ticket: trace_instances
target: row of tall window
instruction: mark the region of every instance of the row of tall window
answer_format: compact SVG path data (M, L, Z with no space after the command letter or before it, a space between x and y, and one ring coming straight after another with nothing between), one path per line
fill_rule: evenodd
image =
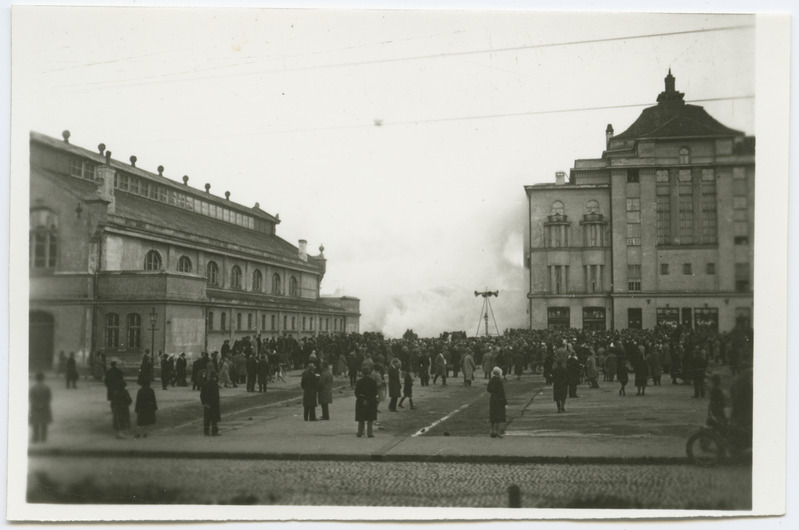
M560 201L556 201L551 205L550 214L544 224L544 246L550 248L568 247L570 243L570 222L565 212L564 204ZM599 203L595 200L590 200L586 203L584 216L580 222L583 237L582 242L584 247L600 247L605 245L605 230L608 222L600 212Z
M176 190L168 186L156 184L148 179L116 170L114 181L115 189L155 200L223 221L265 233L271 233L271 225L262 220L230 208L216 204ZM70 174L75 177L94 181L96 172L94 163L78 158L71 159Z
M261 314L260 330L283 331L296 331L299 317L284 315L282 328L278 327L280 322L278 316L274 314L270 315ZM331 320L329 317L303 316L301 320L301 331L330 331ZM229 331L228 322L228 312L219 312L219 323L216 319L217 315L213 311L209 311L206 318L208 331ZM246 313L246 327L244 327L244 313L236 312L235 331L254 331L255 318L252 313ZM343 331L344 327L343 319L333 318L333 331ZM267 329L267 316L270 316L269 325Z
M105 348L113 350L122 348L137 349L141 349L141 315L137 313L130 313L126 315L125 321L126 325L125 332L126 341L124 344L120 343L120 316L116 313L107 313L105 319L105 336L104 340Z
M151 250L146 253L144 263L144 271L157 271L163 268L161 256L156 250ZM215 261L209 261L206 266L206 275L209 286L219 286L222 279L219 267ZM243 274L241 268L235 264L230 271L230 289L243 289ZM251 290L259 292L263 291L263 273L257 269L252 272ZM194 271L191 259L185 255L178 258L177 272L190 273ZM272 277L271 294L283 295L282 278L279 273L274 273ZM295 297L300 296L299 282L296 277L291 275L288 282L288 295Z
M711 168L682 168L656 170L656 230L659 245L680 245L713 244L717 243L717 200L715 171Z

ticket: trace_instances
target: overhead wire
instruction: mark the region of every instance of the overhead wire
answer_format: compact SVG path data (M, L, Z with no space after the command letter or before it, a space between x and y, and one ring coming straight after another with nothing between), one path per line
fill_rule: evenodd
M559 42L534 44L501 48L492 48L433 54L399 57L295 67L195 77L171 79L161 79L136 83L127 82L152 78L153 76L140 77L109 81L105 80L89 83L60 85L60 88L86 88L93 85L111 88L120 88L177 82L201 81L209 79L245 77L279 73L287 73L314 70L361 66L465 56L489 53L493 54L536 49L569 46L673 36L754 28L751 24L701 28L699 29L609 37ZM197 70L189 70L178 73L159 74L157 77L191 74Z

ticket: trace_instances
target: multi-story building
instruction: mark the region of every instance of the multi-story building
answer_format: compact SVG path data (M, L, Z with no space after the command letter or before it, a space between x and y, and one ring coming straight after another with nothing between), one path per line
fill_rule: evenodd
M260 333L264 338L291 335L298 339L322 333L359 332L359 299L350 297L334 298L320 297L320 284L327 268L322 246L317 256L309 255L304 239L295 247L275 234L281 219L262 210L257 202L250 208L210 193L210 184L203 191L190 186L186 175L180 184L163 176L163 166L154 174L137 167L134 155L128 164L113 159L102 143L96 153L70 144L68 130L61 141L35 132L30 135L30 367L40 369L51 367L56 351L75 352L84 359L97 350L129 362L137 362L145 349L173 353L220 349L222 342Z
M722 125L699 106L685 104L684 94L675 90L675 79L669 71L656 105L645 109L628 129L614 137L612 124L606 129L606 149L598 159L577 159L567 181L565 172L556 173L556 183L525 186L529 205L529 238L525 243L526 266L529 272L529 321L532 328L634 329L652 328L661 323L695 328L705 326L722 331L731 329L738 323L751 325L753 304L754 186L755 171L754 138Z

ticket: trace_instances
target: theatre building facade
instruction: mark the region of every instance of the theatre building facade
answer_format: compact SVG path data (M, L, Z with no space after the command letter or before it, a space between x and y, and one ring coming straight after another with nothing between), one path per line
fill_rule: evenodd
M30 134L30 245L29 352L31 369L49 369L60 351L75 352L79 360L87 360L92 352L102 351L129 364L138 363L144 350L192 354L220 349L224 341L259 334L264 338L291 335L298 339L319 334L359 331L359 299L351 297L320 297L320 285L327 268L322 246L318 255L310 255L303 239L296 247L275 234L281 219L262 210L257 202L252 208L212 194L207 183L202 190L190 186L187 175L179 183L164 176L160 165L157 174L137 168L135 155L127 164L114 159L101 143L94 152L69 144L69 131L64 132L62 141L35 132Z
M751 327L753 306L754 192L755 165L754 138L720 124L701 107L684 103L684 94L675 90L675 80L670 71L656 105L646 109L628 129L616 136L610 124L606 131L606 149L600 158L576 160L569 174L557 172L555 184L526 185L529 224L525 252L529 284L529 323L531 328L648 329L660 324L727 331L739 324Z

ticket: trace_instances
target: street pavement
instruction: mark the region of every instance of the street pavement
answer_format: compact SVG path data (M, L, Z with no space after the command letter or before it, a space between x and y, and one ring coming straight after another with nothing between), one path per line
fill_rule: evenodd
M387 401L382 403L374 438L355 438L354 398L346 378L336 378L330 421L303 422L299 371L291 372L286 382L270 383L266 394L248 393L242 387L221 389L222 407L221 437L202 436L202 412L198 393L187 387L162 390L158 381L154 385L158 402L157 423L148 438L117 440L111 428L111 415L103 384L82 378L78 390L68 390L52 375L46 381L53 390L53 422L47 443L29 445L29 456L129 456L200 459L205 458L422 462L504 463L553 463L686 464L685 443L689 435L705 422L707 399L693 399L691 386L673 385L665 377L662 386L649 386L645 396L635 396L635 388L628 387L626 396L618 396L618 383L600 383L600 389L579 388L579 398L566 401L566 413L558 414L551 393L539 375L525 374L519 381L510 376L505 383L509 401L504 439L488 438L488 399L483 378L475 381L472 387L465 387L460 379L449 378L449 386L434 385L422 388L415 380L414 399L417 410L401 409L397 412L387 412ZM729 381L726 366L714 368ZM136 384L129 380L129 389L135 400Z

